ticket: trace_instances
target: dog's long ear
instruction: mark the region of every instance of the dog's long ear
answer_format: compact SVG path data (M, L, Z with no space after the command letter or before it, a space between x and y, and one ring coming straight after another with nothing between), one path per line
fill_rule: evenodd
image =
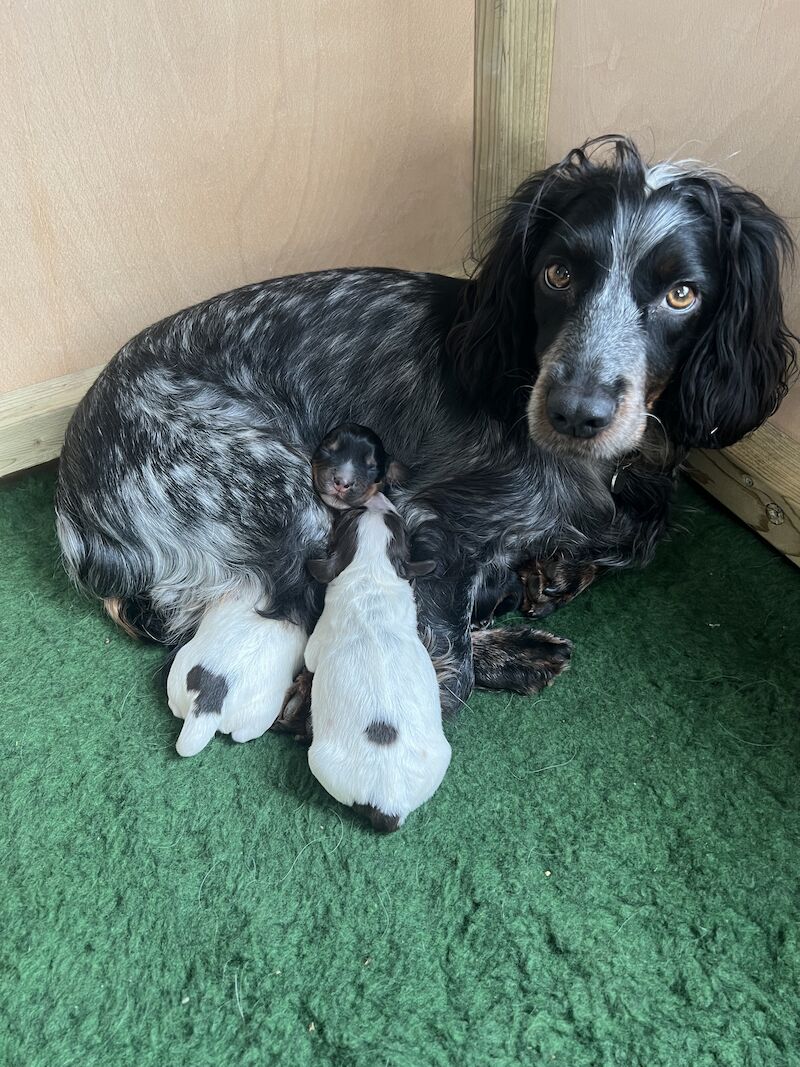
M502 417L512 415L514 408L509 399L525 380L523 366L532 355L535 338L535 328L525 264L529 238L533 238L530 214L532 202L539 197L545 175L536 175L517 190L493 230L486 253L479 260L475 274L465 287L461 305L447 339L447 348L460 384L471 399Z
M595 148L614 149L618 167L643 169L636 147L624 137L609 134L570 152L563 160L523 181L502 209L494 226L490 230L485 253L479 256L475 273L465 288L461 306L446 341L460 383L472 400L501 417L509 417L525 407L524 385L532 384L536 371L535 354L536 326L533 310L531 263L548 231L585 189L589 180L600 172L600 166L590 158Z
M763 423L774 412L786 393L795 361L795 338L785 323L781 287L782 266L793 259L793 243L787 225L755 195L713 177L696 179L696 200L713 222L722 272L720 303L710 324L677 377L663 396L663 418L673 439L688 447L720 448L732 444Z

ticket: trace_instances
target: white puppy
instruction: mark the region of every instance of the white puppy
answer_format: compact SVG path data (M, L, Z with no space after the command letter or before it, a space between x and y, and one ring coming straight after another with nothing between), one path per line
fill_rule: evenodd
M271 726L279 712L287 689L302 663L307 636L303 629L291 623L261 618L250 602L230 599L220 602L206 612L195 637L179 650L169 673L167 687L169 705L174 715L185 720L175 748L181 756L191 756L201 751L216 732L230 733L234 741L243 742L259 737Z
M328 582L323 613L305 649L306 667L312 672L311 711L313 737L308 760L313 774L332 796L367 816L378 830L395 830L414 809L430 798L439 786L450 763L451 749L442 730L439 690L433 664L417 633L417 615L413 592L407 577L431 571L433 564L408 563L408 540L401 518L386 497L379 492L368 500L365 509L343 511L334 528L332 557L309 562L309 570L318 580Z

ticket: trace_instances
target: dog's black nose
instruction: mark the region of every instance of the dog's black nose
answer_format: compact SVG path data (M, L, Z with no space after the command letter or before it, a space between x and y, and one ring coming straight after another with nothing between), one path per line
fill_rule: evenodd
M581 388L573 385L558 385L551 388L547 397L546 408L549 419L555 430L563 434L583 438L592 438L611 423L617 408L617 400L605 391L599 390L588 392Z

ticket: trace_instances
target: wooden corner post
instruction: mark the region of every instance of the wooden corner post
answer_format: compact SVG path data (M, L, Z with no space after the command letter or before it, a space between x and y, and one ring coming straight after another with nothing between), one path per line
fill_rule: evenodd
M474 149L473 172L473 240L477 241L486 219L524 178L542 167L545 161L556 0L476 0Z

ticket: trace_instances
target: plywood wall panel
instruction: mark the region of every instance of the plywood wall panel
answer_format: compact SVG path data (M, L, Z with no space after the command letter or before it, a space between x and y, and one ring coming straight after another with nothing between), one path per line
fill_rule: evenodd
M171 311L213 293L268 276L335 265L384 264L433 269L454 267L468 247L471 205L474 7L469 0L397 3L393 0L172 0L169 4L140 0L93 5L78 0L3 5L0 21L3 60L0 64L0 200L4 222L0 253L0 392L99 363L138 329Z

